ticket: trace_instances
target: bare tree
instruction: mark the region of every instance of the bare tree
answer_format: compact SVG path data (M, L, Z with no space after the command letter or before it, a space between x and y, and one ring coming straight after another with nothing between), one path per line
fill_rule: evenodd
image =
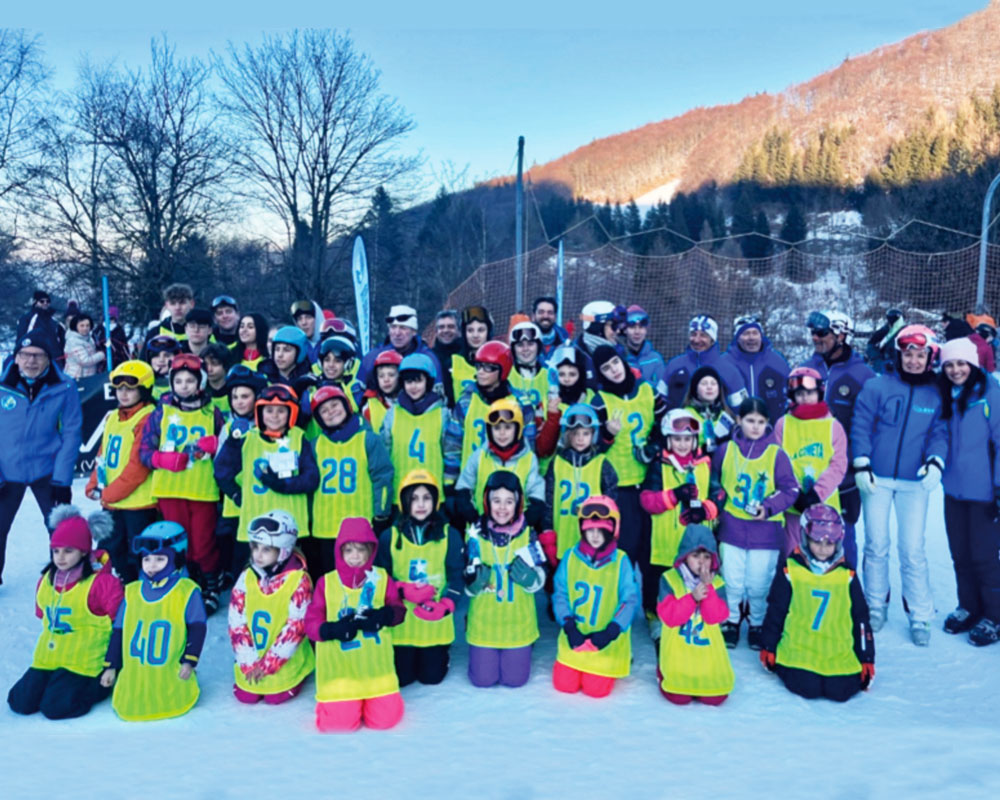
M124 275L131 282L135 300L151 314L160 308L159 291L183 265L185 248L193 238L204 235L224 220L231 194L228 184L229 146L207 89L210 67L199 59L181 60L164 39L151 44L151 62L147 69L124 72L111 68L100 73L100 86L82 88L86 97L97 91L94 125L97 145L109 155L113 179L108 201L108 220L116 257L105 260L105 266Z
M37 154L36 126L39 114L40 100L47 78L38 37L31 37L24 30L0 29L0 200L8 200L27 186L34 174L34 159Z
M311 30L280 36L265 36L259 47L229 45L227 58L215 57L216 69L226 90L221 101L238 131L237 170L260 202L281 219L287 232L291 265L287 275L297 293L324 302L330 293L323 284L330 261L328 247L337 235L346 232L376 187L389 184L415 169L420 160L400 155L395 148L398 139L413 129L413 122L397 102L380 91L380 75L368 56L357 52L349 35L329 30Z

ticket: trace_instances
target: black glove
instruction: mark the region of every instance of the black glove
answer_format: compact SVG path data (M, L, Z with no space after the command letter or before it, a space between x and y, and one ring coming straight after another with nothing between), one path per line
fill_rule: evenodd
M284 481L274 472L267 468L255 469L255 475L261 484L271 490L279 493L283 493L283 487Z
M335 621L328 621L321 624L319 631L321 639L325 641L333 640L348 641L355 637L359 629L358 623L353 612Z
M372 524L373 530L376 535L377 536L390 527L392 522L392 515L390 514L383 517L373 517Z
M697 486L694 484L688 483L684 483L677 486L672 489L674 496L679 503L689 504L695 497L697 493Z
M50 495L53 506L64 504L70 504L72 501L72 490L70 486L63 486L50 484Z
M570 647L574 649L584 644L586 638L579 630L575 619L568 619L563 625L563 629L567 636Z
M815 490L815 488L811 488L806 492L800 491L793 505L795 509L801 514L808 508L822 503L822 501Z
M383 607L365 609L363 615L357 616L355 618L358 629L364 632L375 632L390 624L394 616L394 610L389 606L381 606Z
M590 640L595 647L599 650L603 649L616 639L622 633L621 628L616 622L612 621L603 629L590 634Z
M689 508L682 511L679 517L681 523L685 525L700 524L704 522L707 518L707 514L703 506Z
M242 503L242 490L236 490L230 497L231 501L238 507L241 507Z
M467 570L463 573L463 577L468 589L470 595L474 596L484 591L488 585L492 574L492 569L488 566L484 564L480 564L472 571Z

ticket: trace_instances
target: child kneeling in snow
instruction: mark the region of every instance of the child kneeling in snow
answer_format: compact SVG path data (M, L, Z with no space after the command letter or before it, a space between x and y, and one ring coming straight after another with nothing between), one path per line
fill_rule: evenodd
M133 542L133 551L141 557L140 579L127 585L114 624L105 663L109 665L101 677L102 686L109 687L114 684L112 707L121 719L128 721L147 721L182 716L196 704L200 692L195 670L206 635L206 613L199 586L187 576L184 559L188 546L187 531L177 522L161 521L148 526Z
M317 583L312 602L306 614L306 633L316 644L316 726L323 732L347 732L357 730L363 721L368 728L385 729L393 727L402 719L404 708L394 664L392 637L388 628L402 622L406 612L400 597L400 588L384 569L373 565L378 546L370 522L365 518L349 517L342 522L335 543L335 569L322 576Z
M559 691L569 693L580 691L591 697L606 697L612 690L616 679L628 676L631 663L631 644L630 625L640 598L633 565L627 555L617 548L621 515L614 501L605 496L595 496L582 503L579 518L580 541L561 559L555 575L553 601L556 619L563 622L558 639L557 657L553 670L553 685Z
M468 611L466 637L469 647L469 677L472 684L482 688L500 684L518 688L527 683L530 673L532 645L539 637L534 595L544 584L545 574L540 565L546 558L523 516L524 499L520 481L516 473L498 469L489 475L483 495L485 514L467 532L466 593L471 597Z
M64 719L82 716L96 703L106 698L111 692L99 681L104 665L104 658L111 636L112 623L122 598L122 586L113 574L107 552L91 550L92 532L99 540L112 534L113 520L107 511L97 511L85 520L75 506L63 505L55 507L48 520L53 530L50 541L51 560L43 571L36 588L35 613L43 624L29 669L11 689L7 699L11 709L20 715L40 712L49 719Z
M734 688L735 678L720 626L728 617L728 606L723 579L717 574L719 563L715 539L710 529L704 525L692 524L685 527L674 566L661 575L657 613L664 627L660 643L658 674L661 692L670 702L679 705L689 704L694 700L710 705L720 705Z
M869 622L869 611L858 577L843 556L844 523L835 508L825 505L813 505L802 514L802 543L788 558L784 568L778 571L772 583L764 625L761 661L765 668L776 673L790 691L808 699L823 697L842 703L869 686L874 676L874 644Z
M305 616L312 597L312 582L306 570L305 559L295 548L298 531L294 517L286 511L276 510L250 520L247 533L251 552L249 567L238 577L231 594L228 623L230 640L234 651L234 695L240 702L251 704L264 700L267 704L276 705L296 697L314 666L313 649L305 640Z

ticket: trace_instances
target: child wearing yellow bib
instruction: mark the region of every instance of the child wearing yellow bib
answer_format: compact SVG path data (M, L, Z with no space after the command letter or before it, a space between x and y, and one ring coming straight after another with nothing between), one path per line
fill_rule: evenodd
M824 400L824 379L814 368L801 366L792 370L787 380L788 412L776 422L774 433L777 441L788 455L800 487L798 496L786 515L786 535L784 554L789 555L801 541L800 516L808 507L819 504L828 504L839 510L840 504L838 488L846 473L848 462L848 439L843 427L833 416ZM849 558L856 558L856 547L851 550L853 542L845 540L845 550Z
M318 363L313 368L319 375L321 385L335 385L343 389L355 411L360 407L365 386L354 377L359 366L356 344L346 335L342 333L324 339L320 342Z
M140 579L128 585L114 622L105 661L108 666L100 676L104 687L114 686L111 705L120 718L126 721L149 721L182 716L196 704L200 693L195 671L206 636L206 615L199 586L186 575L184 555L188 545L187 534L177 522L162 521L151 525L133 541L133 550L142 557Z
M511 395L494 401L485 415L487 443L475 449L463 468L455 486L454 519L467 523L476 522L484 511L483 492L490 475L497 470L511 471L518 475L526 497L525 520L530 527L540 527L545 511L545 486L540 476L537 457L524 441L524 420L520 402Z
M718 624L727 620L729 612L724 581L718 576L719 560L714 536L709 528L700 524L691 524L685 528L672 569L663 573L659 581L659 600L655 612L664 627L659 647L657 675L661 692L667 700L676 705L686 705L695 700L707 705L720 705L733 689L735 678L728 652Z
M313 584L305 568L305 559L295 548L298 532L296 520L285 511L275 510L257 517L249 522L250 560L248 568L241 573L233 587L229 607L228 630L234 653L234 695L241 703L254 704L262 700L269 705L278 705L297 696L314 666L313 648L305 639L305 615L312 598Z
M579 540L560 562L554 578L553 602L555 618L561 625L552 679L556 690L571 694L581 691L592 698L606 697L612 690L616 680L629 675L631 660L631 623L639 602L639 590L635 570L627 555L617 549L620 520L617 507L611 498L599 495L587 499L581 506L578 518Z
M372 520L377 532L388 527L392 506L393 466L381 437L373 431L360 414L352 412L349 400L341 387L326 385L315 390L311 398L312 416L319 426L321 433L313 444L320 475L320 483L312 498L312 537L303 544L311 574L316 578L333 570L336 564L335 542L343 521L354 516Z
M393 630L393 646L396 671L401 688L416 681L426 684L439 684L448 672L450 646L455 637L454 612L464 588L462 577L465 564L461 537L439 509L441 493L440 485L432 474L424 470L413 470L404 477L399 492L400 515L393 526L381 534L375 563L386 570L401 586L407 614L402 623Z
M178 523L189 535L186 556L191 573L197 577L205 594L205 604L213 612L218 604L220 554L215 535L219 489L214 477L212 458L218 450L218 437L224 426L222 415L212 404L206 391L207 377L200 358L190 353L181 353L173 358L170 370L171 392L163 397L159 406L150 416L141 438L140 459L145 466L152 469L152 491L164 520Z
M521 483L516 473L499 469L490 475L484 490L485 512L479 521L467 530L465 582L470 601L467 617L466 639L469 645L469 677L472 684L480 688L501 685L512 687L524 686L530 675L532 645L539 635L534 595L544 585L544 555L524 517Z
M294 390L284 384L273 384L261 390L254 404L254 426L243 436L226 438L214 462L215 479L223 493L238 513L237 542L234 548L234 557L249 558L248 531L250 521L271 510L285 510L294 518L296 530L304 537L308 536L309 512L309 497L319 484L319 473L312 446L297 423L300 407L299 399Z
M127 583L138 578L138 563L131 552L131 542L143 529L156 520L156 502L153 496L151 472L140 460L140 444L145 426L155 407L152 395L154 376L152 368L146 362L129 360L114 368L109 376L119 407L104 417L102 439L97 459L86 488L86 494L89 499L100 501L103 507L109 510L114 521L114 530L106 544L115 572Z
M85 520L73 505L59 505L49 517L51 558L38 581L35 598L35 614L42 622L42 630L37 642L30 667L11 689L7 699L11 710L20 714L42 713L48 719L66 719L82 716L111 693L100 682L112 626L122 599L122 585L112 573L107 553L92 550L92 539L107 538L112 532L113 522L107 511L97 511Z
M172 358L181 352L181 343L172 335L157 335L147 340L143 346L141 354L141 358L149 364L154 374L154 382L152 392L152 396L155 401L159 401L162 396L170 391L169 371Z
M400 624L406 616L398 585L384 569L374 565L378 544L370 523L364 518L350 517L343 521L336 542L336 568L322 576L317 583L313 599L306 616L306 633L316 645L316 725L321 732L348 732L358 729L363 722L367 727L382 729L394 727L402 719L404 707L394 666L392 627Z
M749 608L748 645L753 650L761 649L761 632L767 605L766 598L784 542L783 512L795 502L799 489L788 455L779 447L768 421L766 402L759 397L745 399L739 406L737 424L732 439L721 446L713 455L712 472L726 494L719 525L720 553L730 612L729 619L721 624L722 633L728 647L738 645L741 620L741 602L746 598Z
M375 432L380 432L387 412L395 403L400 390L400 365L403 357L392 347L376 355L373 369L368 377L367 386L362 396L361 411L364 418Z
M828 505L813 505L803 512L800 544L775 576L770 591L760 659L766 670L776 672L789 691L808 699L823 697L842 703L869 687L875 675L875 651L867 602L853 566L845 559L843 544L845 526L837 509Z

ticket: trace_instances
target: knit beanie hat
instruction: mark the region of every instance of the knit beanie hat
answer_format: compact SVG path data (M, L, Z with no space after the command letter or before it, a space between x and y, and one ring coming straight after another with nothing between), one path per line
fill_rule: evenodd
M72 547L86 554L92 551L92 541L105 539L112 532L113 520L107 511L100 510L93 513L85 520L77 506L64 504L55 507L49 517L49 525L52 530L50 541L50 548L61 547Z
M964 361L975 367L980 367L978 350L974 342L965 337L948 340L941 346L940 357L941 364L943 364L949 361Z

